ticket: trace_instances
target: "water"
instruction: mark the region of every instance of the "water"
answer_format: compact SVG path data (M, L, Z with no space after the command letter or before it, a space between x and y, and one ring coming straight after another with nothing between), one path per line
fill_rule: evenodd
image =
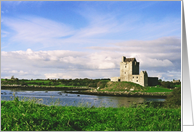
M110 96L106 96L90 95L82 94L66 93L66 91L37 91L15 90L1 90L1 100L13 100L13 95L14 91L15 93L16 98L18 95L19 99L20 100L26 98L32 99L34 98L39 99L43 99L38 102L40 103L48 105L53 105L55 101L61 102L57 105L66 106L82 106L93 107L91 106L100 107L119 107L123 106L128 107L130 104L135 103L141 103L149 101L162 101L166 100L161 98L145 97L124 97Z

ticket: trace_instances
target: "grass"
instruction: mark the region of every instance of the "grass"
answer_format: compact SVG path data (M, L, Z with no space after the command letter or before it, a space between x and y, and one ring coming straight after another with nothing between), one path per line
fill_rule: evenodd
M181 87L181 83L180 85L175 85L175 87Z
M36 101L19 101L17 96L13 101L1 101L1 130L4 131L70 131L74 130L81 131L181 131L181 108L174 109L172 108L160 108L148 107L145 105L140 105L134 108L132 107L124 107L116 108L108 107L110 108L100 107L99 108L93 107L86 107L80 106L76 107L70 106L48 106L41 104L37 104Z
M11 85L16 84L17 85L22 83L20 82L23 82L28 83L24 85L31 86L39 86L44 87L47 86L45 87L49 86L62 87L89 87L87 86L80 86L66 85L61 83L63 82L57 82L60 84L57 85L50 80L18 80L18 82L5 82L7 81L5 79L1 79L1 83L4 84L8 85L7 84ZM14 80L8 79L7 80L8 81L12 81Z
M106 83L105 87L100 89L100 91L130 91L131 88L133 88L137 91L143 91L144 87L135 83L129 82L112 82L110 81Z
M152 86L154 87L149 87L145 88L148 89L144 91L147 92L172 92L173 90L171 88L171 90L167 88L165 88L158 86Z
M164 88L160 86L154 86L144 87L140 85L130 82L113 82L109 81L104 88L102 88L98 91L109 91L113 92L118 91L137 92L152 92L150 93L155 92L171 92L174 91L167 88ZM131 89L135 89L133 91L129 90Z
M62 84L61 85L57 85L54 87L88 87L86 86L67 86Z

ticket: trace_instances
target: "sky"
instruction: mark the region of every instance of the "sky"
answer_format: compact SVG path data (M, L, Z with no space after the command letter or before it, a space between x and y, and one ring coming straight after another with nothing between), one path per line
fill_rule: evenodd
M162 80L169 81L181 79L181 1L84 1L1 1L1 78L11 78L11 76L21 79L45 79L49 78L55 79L62 78L66 79L85 78L95 79L116 77L120 77L120 63L123 55L129 58L135 58L140 64L140 71L147 71L149 77L157 77Z

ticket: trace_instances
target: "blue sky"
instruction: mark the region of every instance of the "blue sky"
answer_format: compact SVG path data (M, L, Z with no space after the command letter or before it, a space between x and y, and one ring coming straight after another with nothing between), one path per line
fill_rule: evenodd
M122 56L131 57L135 57L140 64L140 70L146 70L149 76L156 76L164 80L181 79L181 1L165 1L161 2L155 1L90 1L83 2L79 1L1 1L1 78L9 78L13 75L19 78L28 78L26 79L36 78L108 78L120 75L119 67Z

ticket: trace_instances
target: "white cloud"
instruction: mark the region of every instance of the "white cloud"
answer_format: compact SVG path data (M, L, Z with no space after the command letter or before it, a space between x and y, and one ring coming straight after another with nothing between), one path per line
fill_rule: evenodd
M1 37L7 37L10 33L6 31L2 30L1 31Z
M5 70L5 68L2 72L13 74L17 74L22 75L28 74L28 72L24 72L23 70Z
M165 67L163 66L173 66L172 61L182 60L181 59L181 39L180 39L173 37L163 37L165 38L161 38L153 40L139 41L137 40L125 41L117 43L112 43L108 45L102 46L104 47L96 46L88 47L88 49L91 49L99 52L100 51L108 52L107 51L117 54L118 54L122 56L131 57L135 57L140 61L142 65L148 66L152 65Z
M45 78L53 78L51 79L56 78L54 79L63 78L67 79L74 78L72 76L68 76L62 73L48 73L44 74L45 76Z
M139 61L143 64L140 66L153 67L165 67L174 66L172 62L171 61L166 59L164 60L152 59L148 58L142 59L143 58L139 59L143 61Z
M25 43L23 42L34 43L49 44L53 43L52 45L54 44L54 40L60 39L62 37L66 37L73 34L74 33L74 29L62 23L53 21L48 19L37 17L28 17L24 16L26 17L14 18L4 18L4 20L2 24L4 24L10 28L15 31L15 34L11 39L12 42L20 42Z
M106 77L119 76L119 69L122 55L128 57L126 58L136 57L137 61L140 62L140 70L147 70L149 76L157 76L161 78L164 78L169 80L173 78L179 78L181 64L180 62L181 58L179 57L180 51L168 48L174 46L180 47L178 43L174 43L173 38L169 39L169 41L163 41L166 39L161 39L145 42L148 47L141 52L140 51L136 53L133 48L126 50L127 46L123 44L119 45L115 44L120 50L113 50L112 47L106 47L105 49L98 47L92 49L99 49L97 50L91 50L87 52L64 50L40 51L35 51L28 49L25 51L12 51L8 52L2 51L1 57L2 61L2 77L12 76L13 72L15 76L21 78L57 78L99 78ZM153 47L160 49L163 43L167 45L166 50L164 49L159 52L152 52ZM140 41L140 43L136 42L135 46L143 47L143 41ZM168 71L175 71L171 73ZM175 75L173 76L167 76L169 75ZM163 40L162 42L158 40Z

